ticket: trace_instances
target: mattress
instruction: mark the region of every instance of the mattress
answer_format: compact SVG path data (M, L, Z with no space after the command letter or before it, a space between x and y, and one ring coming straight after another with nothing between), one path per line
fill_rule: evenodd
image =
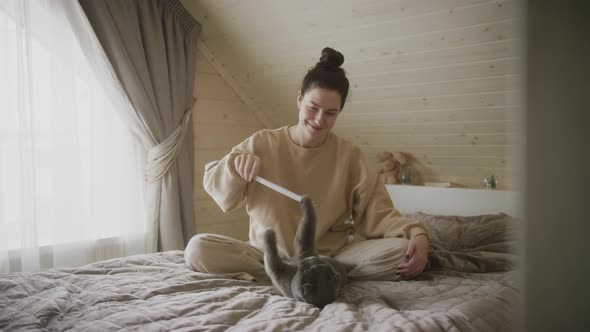
M383 281L355 281L347 283L338 299L321 310L311 305L283 297L269 284L230 279L192 271L185 265L182 250L119 258L95 263L77 268L55 269L32 273L0 274L0 331L36 330L59 331L67 330L94 331L363 331L511 331L512 316L519 293L515 286L512 266L514 258L502 243L510 245L511 240L504 236L493 236L506 231L505 227L498 227L498 221L505 226L508 218L497 216L473 228L477 220L443 219L418 214L417 217L429 224L432 240L430 269L417 279L393 282ZM484 237L467 246L461 246L472 239L475 233ZM444 230L456 228L447 234L438 230L436 225L446 223Z

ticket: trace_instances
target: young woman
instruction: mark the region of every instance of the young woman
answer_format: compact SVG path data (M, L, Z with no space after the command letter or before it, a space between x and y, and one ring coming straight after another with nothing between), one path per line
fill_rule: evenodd
M276 129L259 131L234 148L223 159L206 164L204 188L225 212L241 207L245 203L250 220L249 242L245 243L225 236L210 234L199 234L191 239L185 250L185 260L190 267L198 271L249 279L265 279L262 248L264 231L271 227L275 229L279 246L283 254L291 256L293 252L293 240L301 215L300 204L254 181L257 174L296 193L309 196L315 203L317 212L316 245L319 254L331 256L352 267L347 277L354 279L375 280L394 280L416 276L422 272L427 262L428 236L423 226L412 219L404 217L395 209L385 188L359 148L353 144L337 136L331 131L344 105L348 93L349 83L341 66L345 60L342 54L330 48L324 48L319 62L305 76L297 96L299 119L297 124ZM361 240L349 241L351 232Z

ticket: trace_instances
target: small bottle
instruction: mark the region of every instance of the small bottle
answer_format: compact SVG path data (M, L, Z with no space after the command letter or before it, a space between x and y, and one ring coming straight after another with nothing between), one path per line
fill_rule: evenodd
M401 179L401 183L404 184L411 184L412 182L411 171L409 167L404 167L402 171Z
M485 179L484 182L486 188L491 189L496 189L497 187L497 182L493 174L492 173L491 177Z

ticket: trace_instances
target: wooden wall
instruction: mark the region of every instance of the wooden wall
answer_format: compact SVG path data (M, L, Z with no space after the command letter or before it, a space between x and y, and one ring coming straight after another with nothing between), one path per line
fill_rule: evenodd
M204 168L205 164L211 161L220 159L239 143L256 131L263 128L262 124L258 121L249 107L244 103L210 63L202 51L198 51L194 95L197 99L193 113L195 148L195 193L194 197L196 233L215 233L227 235L242 240L248 240L248 217L244 209L225 214L221 210L204 190L202 185Z
M196 173L195 196L197 231L221 233L243 239L247 237L247 217L244 211L224 215L202 189L202 175L205 162L220 158L247 136L264 127L272 128L296 122L297 112L295 101L299 83L307 68L317 62L322 47L330 46L340 50L347 57L344 65L351 83L349 99L335 127L336 133L360 145L372 162L378 151L405 151L414 157L413 167L419 175L418 181L451 181L480 189L484 178L493 174L499 179L499 189L519 189L521 161L522 114L519 99L522 38L522 20L516 0L378 0L358 1L354 0L288 1L180 0L203 26L199 48L195 94L198 99L195 112Z
M203 25L202 41L210 52L212 61L226 73L225 77L231 86L236 87L264 124L263 116L275 127L295 122L297 112L295 102L298 86L307 68L317 62L323 46L330 46L342 51L346 59L344 66L351 82L350 98L334 129L337 133L360 145L373 162L377 151L405 151L415 156L414 166L425 181L454 181L475 188L481 188L483 179L493 173L499 180L499 189L517 189L518 167L521 131L519 94L520 76L521 20L517 0L367 0L282 1L182 0L186 7Z

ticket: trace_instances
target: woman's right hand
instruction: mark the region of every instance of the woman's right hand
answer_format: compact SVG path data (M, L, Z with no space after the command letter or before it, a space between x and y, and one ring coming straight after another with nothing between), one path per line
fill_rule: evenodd
M249 182L253 180L260 172L260 164L261 162L259 157L248 153L242 153L244 154L237 155L234 160L234 164L235 170L242 178Z

